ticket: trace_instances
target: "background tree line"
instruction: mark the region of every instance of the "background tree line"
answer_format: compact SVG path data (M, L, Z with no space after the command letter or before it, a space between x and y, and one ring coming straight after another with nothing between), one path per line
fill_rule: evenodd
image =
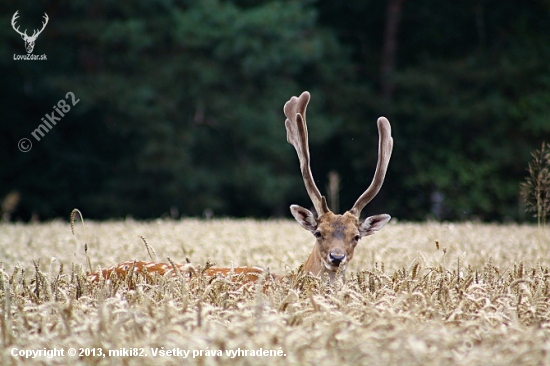
M270 1L166 0L110 2L64 1L17 2L10 0L0 4L0 65L2 72L0 94L0 199L16 191L21 197L11 216L15 219L66 217L77 206L89 218L103 219L131 215L138 218L203 214L206 208L218 215L267 217L288 215L289 203L309 204L292 147L287 143L282 106L288 98L308 89L313 95L308 114L313 173L324 193L330 171L340 174L340 211L347 210L373 177L377 151L376 117L386 115L392 123L395 145L387 179L380 196L364 211L387 212L401 219L473 219L492 220L523 219L523 210L518 200L519 183L523 180L530 153L550 138L550 1L468 0L456 3L430 0ZM47 54L47 61L15 61L13 54L25 54L23 41L9 23L19 9L21 30L39 28L45 11L51 20L36 42L34 54ZM38 142L31 135L46 113L71 90L80 101ZM16 146L21 137L33 141L32 151L23 154Z

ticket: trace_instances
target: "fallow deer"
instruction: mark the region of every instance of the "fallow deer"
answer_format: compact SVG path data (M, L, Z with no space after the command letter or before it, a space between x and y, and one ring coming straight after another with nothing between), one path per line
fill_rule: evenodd
M129 273L143 274L147 273L152 275L157 274L161 276L167 275L174 276L179 272L187 276L193 275L197 270L190 264L163 263L147 261L136 261L123 262L90 274L87 278L94 283L102 277L108 279L113 275L120 277L126 277ZM211 277L217 275L229 276L230 275L242 276L245 281L250 282L254 282L265 272L262 268L247 266L243 267L214 267L206 268L203 272L204 276Z
M311 172L306 119L306 110L311 95L306 91L298 97L292 97L284 106L284 113L287 118L285 122L287 133L287 141L295 147L300 163L300 168L305 186L316 213L297 205L290 205L291 212L299 224L315 236L316 242L311 253L301 269L305 272L317 276L327 275L332 283L339 272L345 280L345 272L353 257L355 248L361 238L373 234L384 226L392 217L386 214L371 216L360 222L361 210L379 193L384 181L393 146L390 123L385 117L378 118L379 141L378 160L373 180L369 187L357 200L351 209L343 214L335 214L328 207L325 197L321 195L316 185ZM89 275L89 280L96 281L101 277L108 279L112 275L125 276L129 273L157 273L161 275L175 275L177 271L189 273L189 265L136 261L127 261ZM236 274L246 281L255 282L265 270L257 267L211 267L203 272L207 276ZM276 279L284 279L285 276L272 275Z
M373 180L369 187L357 200L350 210L341 215L333 213L328 207L325 197L321 195L316 185L311 172L306 119L306 109L310 99L310 94L306 91L298 97L293 97L284 105L284 112L287 118L285 122L287 133L287 141L294 146L299 159L301 172L306 189L314 207L316 214L298 205L291 205L290 209L292 214L301 226L312 233L317 238L312 252L304 264L303 270L317 276L321 276L327 274L332 282L338 272L345 277L345 272L354 254L355 247L362 237L371 235L382 228L391 218L388 214L383 214L367 217L364 221L359 220L362 209L377 195L383 185L393 146L390 123L385 117L378 118L379 142L378 160Z

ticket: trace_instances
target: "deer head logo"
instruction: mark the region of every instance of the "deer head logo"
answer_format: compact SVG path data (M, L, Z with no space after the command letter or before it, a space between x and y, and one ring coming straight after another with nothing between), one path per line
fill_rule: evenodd
M19 16L17 10L12 18L11 24L13 28L17 33L21 35L25 43L25 48L28 54L32 53L34 48L35 42L37 38L41 33L44 29L47 24L49 19L46 12L44 16L45 22L41 23L43 24L41 31L35 30L34 31L31 37L26 34L26 28L24 32L19 31L19 25L16 29L16 20Z

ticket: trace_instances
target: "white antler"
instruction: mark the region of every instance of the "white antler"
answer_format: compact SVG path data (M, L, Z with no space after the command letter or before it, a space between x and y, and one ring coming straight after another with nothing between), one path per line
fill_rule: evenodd
M24 38L24 40L26 36L28 39L28 35L26 33L26 28L24 32L19 31L19 25L16 29L16 20L19 16L18 15L18 9L13 16L12 19L11 24L14 30Z
M284 113L287 118L285 122L287 133L287 141L295 147L300 163L300 167L306 189L311 200L318 215L321 215L330 211L327 205L325 197L321 195L319 190L316 185L311 172L306 119L306 109L310 99L310 92L304 91L298 98L294 96L284 104Z
M42 24L42 29L38 30L34 30L32 35L30 36L27 35L26 28L24 32L19 31L19 25L16 29L16 20L19 16L17 10L12 18L11 24L13 28L17 33L21 35L21 36L25 42L25 47L28 53L32 53L36 39L42 32L45 28L48 23L49 18L45 12L44 16L43 16L45 20Z
M48 23L49 19L49 18L46 13L45 13L43 17L45 18L45 22L42 22L43 26L41 30L39 31L35 30L30 38L36 39L38 36L38 35L42 33L42 32L45 28Z

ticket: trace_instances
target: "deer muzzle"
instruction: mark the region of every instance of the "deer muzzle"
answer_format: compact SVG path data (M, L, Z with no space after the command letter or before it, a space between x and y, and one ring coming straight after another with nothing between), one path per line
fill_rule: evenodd
M346 261L346 257L345 253L342 249L338 248L335 248L329 252L328 259L328 264L329 264L336 267L340 266L340 264L345 262Z

